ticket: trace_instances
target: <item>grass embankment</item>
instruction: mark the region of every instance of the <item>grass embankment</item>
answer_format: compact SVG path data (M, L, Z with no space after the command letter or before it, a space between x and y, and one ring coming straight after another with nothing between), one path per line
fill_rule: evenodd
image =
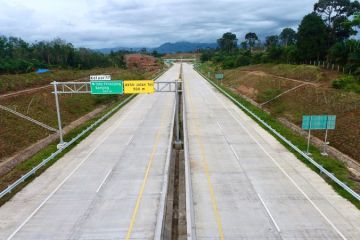
M54 81L68 81L80 79L88 80L89 75L104 74L109 74L113 76L113 79L116 79L116 76L120 76L126 79L130 79L126 77L133 77L135 73L131 73L127 70L116 68L96 68L89 70L59 70L55 69L50 72L41 74L33 73L22 74L18 74L0 75L0 94L3 93L21 90L33 87L37 87L46 85Z
M337 116L336 130L329 131L328 140L331 146L336 148L360 162L360 130L359 126L360 118L360 95L355 93L332 88L332 82L340 76L337 72L325 70L317 67L305 65L269 65L257 65L238 68L224 71L224 77L223 84L234 92L244 95L252 99L259 104L264 103L272 99L281 93L296 87L300 87L283 95L280 97L264 105L263 108L270 112L275 117L279 117L284 118L300 127L303 115L319 115L328 114ZM202 66L204 72L214 72L215 66L206 64ZM323 140L325 131L312 131L313 135ZM307 82L312 83L307 85L299 86ZM275 77L278 76L292 79L286 79Z
M227 85L225 80L223 85L218 86L254 113L282 135L289 140L300 149L306 149L307 141L302 137L297 135L291 130L282 124L278 121L272 116L267 113L263 110L253 105L244 99L232 88ZM311 145L310 150L312 154L313 159L321 165L330 172L334 174L337 178L345 183L350 187L356 191L360 193L360 186L353 178L351 174L343 163L335 159L321 155L321 151L315 147ZM356 200L349 194L335 183L323 175L321 175L340 195L346 198L350 201L360 210L360 202ZM319 171L304 158L299 154L292 149L285 143L280 139L270 132L275 138L276 138L288 149L302 161L310 168L317 172ZM200 72L202 72L205 77L210 69L206 65L201 65L199 68ZM209 78L209 80L218 85L218 82L212 78Z
M300 65L278 64L260 64L258 65L252 65L244 67L241 67L238 69L242 70L255 71L259 71L278 76L288 78L295 79L303 81L322 83L328 85L330 80L330 83L334 80L339 77L339 73L332 71L326 71L316 66L308 65Z
M20 118L10 113L1 110L0 127L0 162L19 151L26 148L37 141L48 136L51 132L26 120ZM55 102L51 87L31 93L26 93L12 97L0 99L0 104L8 107L57 129L57 120ZM61 115L63 124L65 126L88 113L92 111L99 106L108 104L118 100L120 97L113 95L106 95L92 96L89 94L69 94L60 96ZM112 73L113 79L144 79L142 75L128 70L118 69ZM86 72L86 74L95 74L99 72L97 69L92 72ZM82 70L81 74L85 74Z

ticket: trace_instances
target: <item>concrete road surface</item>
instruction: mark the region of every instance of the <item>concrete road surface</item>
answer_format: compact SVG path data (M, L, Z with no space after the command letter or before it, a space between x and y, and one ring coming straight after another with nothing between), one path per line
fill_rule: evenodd
M149 95L139 95L66 155L20 192L10 201L0 208L0 239L32 239L36 240L45 239L152 239L156 229L158 215L162 208L160 205L169 144L174 111L174 93L157 93ZM179 77L179 65L175 65L162 76L158 81L172 81Z
M194 217L194 223L197 239L360 239L360 212L346 200L341 197L320 177L297 159L268 133L264 130L194 71L191 65L184 64L185 97L186 101L189 148Z

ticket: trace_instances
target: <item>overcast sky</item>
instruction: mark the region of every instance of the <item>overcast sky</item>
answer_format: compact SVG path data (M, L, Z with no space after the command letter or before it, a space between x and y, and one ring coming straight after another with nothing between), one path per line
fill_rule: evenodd
M246 32L253 31L262 37L272 34L278 34L285 27L292 27L296 29L303 16L311 11L316 0L219 0L215 1L209 0L78 0L0 0L0 35L20 37L31 42L38 40L50 40L59 37L73 43L77 47L103 48L120 46L125 47L156 47L165 42L187 41L198 42L215 42L223 33L228 31L236 33L240 41Z

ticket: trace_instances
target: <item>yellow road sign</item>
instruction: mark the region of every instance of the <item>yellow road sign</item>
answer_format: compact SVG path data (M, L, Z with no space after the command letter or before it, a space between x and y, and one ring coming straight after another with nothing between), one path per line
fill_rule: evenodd
M154 80L125 80L124 83L124 93L127 94L150 93L154 93L155 90L154 85Z

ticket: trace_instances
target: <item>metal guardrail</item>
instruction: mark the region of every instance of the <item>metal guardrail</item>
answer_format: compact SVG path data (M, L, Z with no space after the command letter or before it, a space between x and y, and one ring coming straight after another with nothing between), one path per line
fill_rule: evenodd
M187 235L187 239L190 240L197 240L196 233L194 207L193 199L192 194L193 194L191 178L190 160L189 147L188 135L187 118L187 112L186 107L185 94L183 94L183 115L183 139L184 149L185 171L185 185L186 207L186 213ZM186 82L183 83L186 84Z
M65 150L67 148L79 139L98 125L105 120L120 108L137 95L131 95L122 102L107 113L91 125L84 130L70 141L65 144L58 150L45 159L39 164L20 178L10 185L0 193L0 199L2 198L9 193L10 193L17 187L31 176L33 175L50 161L52 160ZM155 79L159 78L164 72L164 71L154 78Z
M173 131L175 123L176 110L176 106L174 103L172 117L172 122L170 128L169 140L168 145L168 151L166 156L165 167L162 190L161 189L161 194L159 206L159 210L157 215L157 219L156 223L154 240L159 240L163 239L163 236L165 228L165 223L164 221L166 212L167 196L167 191L169 183L169 177L171 157L172 157L173 153L172 145L174 136L174 131Z
M203 74L196 67L195 70L211 84L230 99L232 101L242 109L245 111L259 122L279 138L289 146L303 157L317 168L320 172L324 174L337 184L352 196L359 201L360 201L360 195L353 190L351 188L341 181L331 173L309 156L301 150L290 141L283 136L263 120L245 106L239 102L233 97L214 83Z

